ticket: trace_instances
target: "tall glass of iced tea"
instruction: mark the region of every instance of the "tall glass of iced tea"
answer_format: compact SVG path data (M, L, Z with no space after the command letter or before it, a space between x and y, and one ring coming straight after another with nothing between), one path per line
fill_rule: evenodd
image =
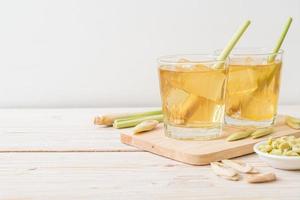
M228 70L225 60L217 60L216 57L209 55L175 55L173 56L167 56L159 58L159 71L161 95L164 118L165 134L170 137L178 139L186 139L197 140L214 138L218 136L221 132L224 117L225 105L225 94Z
M229 66L228 82L226 94L226 113L225 120L227 124L246 126L256 126L260 127L271 126L274 122L276 117L279 92L281 68L283 51L281 50L277 53L272 53L266 49L250 49L238 49L233 51L230 56L229 62Z

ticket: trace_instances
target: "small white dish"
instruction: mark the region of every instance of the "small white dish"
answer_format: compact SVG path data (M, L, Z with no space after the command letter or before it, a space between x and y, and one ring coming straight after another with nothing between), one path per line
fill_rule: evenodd
M267 163L274 168L288 170L300 170L300 157L294 156L286 156L274 155L262 152L258 148L261 144L265 144L266 142L265 140L254 145L253 150L258 154L259 158L266 162Z

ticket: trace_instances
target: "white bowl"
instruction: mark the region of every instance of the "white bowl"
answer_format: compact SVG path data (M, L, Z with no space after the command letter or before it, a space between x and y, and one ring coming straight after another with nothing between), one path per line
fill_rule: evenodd
M265 144L266 142L265 140L254 145L254 151L258 154L260 159L261 159L267 163L274 168L288 170L299 170L300 168L300 157L294 156L286 156L274 155L262 152L258 148L261 144Z

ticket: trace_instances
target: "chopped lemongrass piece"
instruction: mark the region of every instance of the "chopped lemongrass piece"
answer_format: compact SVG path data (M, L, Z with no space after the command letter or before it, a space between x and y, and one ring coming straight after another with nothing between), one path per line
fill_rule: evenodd
M135 118L126 120L120 119L122 120L115 120L113 124L113 127L118 129L122 128L126 128L135 126L140 123L147 120L156 120L160 122L162 122L163 118L163 115L161 114L159 115L152 115L143 117Z
M296 129L300 129L300 123L296 123L292 121L288 120L286 120L286 124L291 128Z
M286 116L286 121L288 121L298 124L300 124L300 119L290 116Z
M140 123L133 128L133 133L135 134L147 131L153 130L159 123L159 121L155 120L147 120L145 121L144 121Z
M254 139L259 138L270 134L275 130L271 127L266 128L258 129L251 134L252 138Z
M254 131L250 129L248 130L246 130L238 131L234 133L233 133L226 138L227 141L229 142L238 140L246 138L250 136L252 132L253 133Z
M155 111L151 111L136 113L124 113L114 114L110 114L98 116L97 115L94 119L94 124L99 125L105 125L109 126L113 125L114 121L117 120L127 120L137 118L154 115L162 114L162 110L153 110Z

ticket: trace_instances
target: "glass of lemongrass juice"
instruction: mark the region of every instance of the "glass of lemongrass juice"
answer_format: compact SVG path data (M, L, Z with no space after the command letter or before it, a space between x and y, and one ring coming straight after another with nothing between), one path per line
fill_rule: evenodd
M231 53L228 64L229 71L228 76L228 81L226 93L226 99L225 120L226 124L242 126L253 126L264 127L273 125L277 114L277 110L279 91L283 51L279 50L276 54L270 50L261 48L246 48L244 49L236 49Z
M176 55L172 56L165 56L158 59L159 71L160 85L165 131L166 136L178 139L207 139L214 138L220 135L224 118L225 104L225 94L227 78L227 63L223 60L217 60L217 58L211 55Z

